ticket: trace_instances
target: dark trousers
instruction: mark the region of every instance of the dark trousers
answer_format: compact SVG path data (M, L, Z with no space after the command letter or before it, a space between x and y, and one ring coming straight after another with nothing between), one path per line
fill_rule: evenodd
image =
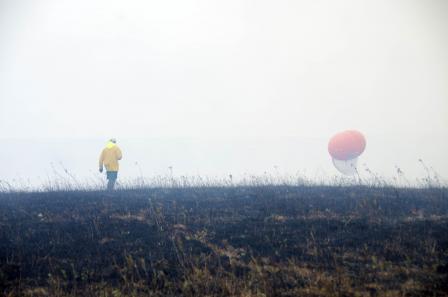
M113 190L115 183L117 179L117 176L118 172L116 171L107 171L107 178L108 182L107 186L107 190L111 191L112 190Z

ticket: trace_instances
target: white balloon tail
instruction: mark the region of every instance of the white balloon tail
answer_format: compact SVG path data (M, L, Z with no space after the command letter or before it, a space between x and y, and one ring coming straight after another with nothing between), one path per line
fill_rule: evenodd
M348 175L355 175L358 173L357 168L357 162L358 158L356 156L356 158L348 160L342 160L332 159L333 163L337 170L343 174Z

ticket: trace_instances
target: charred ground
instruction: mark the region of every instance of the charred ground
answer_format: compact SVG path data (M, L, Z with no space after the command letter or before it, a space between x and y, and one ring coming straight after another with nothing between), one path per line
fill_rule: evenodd
M73 191L26 193L0 193L0 293L9 296L368 296L448 296L448 190L444 188L415 189L366 187L320 187L258 186L244 187L166 188L123 190L111 193L99 191Z

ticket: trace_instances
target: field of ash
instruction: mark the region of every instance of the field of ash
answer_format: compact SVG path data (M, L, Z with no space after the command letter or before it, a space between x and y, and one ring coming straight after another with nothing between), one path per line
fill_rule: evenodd
M111 192L99 191L0 192L0 296L276 296L448 296L448 188L406 188L350 186L252 186L248 187L206 187L134 189Z

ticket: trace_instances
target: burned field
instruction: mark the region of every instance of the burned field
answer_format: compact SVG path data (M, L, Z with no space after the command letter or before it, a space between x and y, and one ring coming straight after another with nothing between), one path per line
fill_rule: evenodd
M100 192L0 193L0 294L7 296L448 296L448 189L406 189L359 187L304 187L265 186L257 187L141 189L111 192Z

